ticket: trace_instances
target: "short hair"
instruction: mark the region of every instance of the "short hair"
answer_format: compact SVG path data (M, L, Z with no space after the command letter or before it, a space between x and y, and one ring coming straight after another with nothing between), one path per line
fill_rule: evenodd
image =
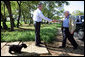
M43 3L39 3L37 7L40 7L42 4Z
M63 13L68 12L66 13L70 14L69 11L66 11Z

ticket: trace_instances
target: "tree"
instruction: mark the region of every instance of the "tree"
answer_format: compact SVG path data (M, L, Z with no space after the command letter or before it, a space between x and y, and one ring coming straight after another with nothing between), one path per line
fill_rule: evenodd
M17 26L19 29L19 22L21 14L21 1L17 1L19 8L19 14L17 22Z
M29 24L33 23L32 22L32 13L30 12L32 12L37 8L37 4L41 1L23 1L21 5L21 8L22 12L21 10L22 14L23 20L26 25L29 21Z
M10 18L11 30L12 32L14 29L14 20L12 16L11 5L10 6L10 1L4 1L5 4L8 10Z
M84 12L77 10L76 10L72 12L72 15L78 16L79 15L84 15Z
M1 11L1 17L3 24L3 29L7 29L8 28L6 24L6 20L5 13L5 4L0 4L4 6L4 16Z
M6 24L6 18L1 12L1 16L3 24L3 29L7 29L8 28Z
M14 30L14 26L15 24L14 23L15 21L17 21L17 27L19 27L19 24L21 24L21 22L24 22L25 24L29 24L30 25L30 24L33 24L33 20L32 17L33 17L33 12L34 12L34 10L36 10L37 9L37 6L39 3L42 3L43 4L43 9L42 12L47 17L51 19L55 18L56 19L56 16L58 16L58 17L61 18L59 17L63 13L64 10L63 10L63 7L62 4L65 4L66 3L68 5L69 3L67 1L4 1L5 5L6 5L6 12L5 13L7 14L5 16L7 18L7 17L10 17L11 30ZM3 11L3 6L1 6L2 9L1 9L2 14L4 14L4 11ZM58 9L59 7L62 7L62 10L59 9L59 10L55 10ZM57 8L55 9L55 8Z
M27 24L29 22L30 25L33 21L32 19L32 15L33 11L37 9L37 5L40 3L44 4L43 5L43 10L42 11L45 16L51 19L51 18L56 17L54 16L62 13L63 13L64 10L63 9L58 11L56 10L55 9L55 8L62 7L64 7L61 5L66 3L66 5L69 5L69 3L65 1L22 1L21 8L22 11L21 12L23 19L24 23ZM59 5L56 5L57 4Z
M51 19L55 17L57 15L62 16L61 15L62 14L64 10L62 5L64 4L68 5L70 4L66 1L41 1L42 4L43 2L43 10L42 11L45 16ZM62 10L58 9L60 10L55 10L58 8L59 8L62 7ZM47 23L48 23L48 22L47 21ZM59 14L60 14L60 15L59 15Z

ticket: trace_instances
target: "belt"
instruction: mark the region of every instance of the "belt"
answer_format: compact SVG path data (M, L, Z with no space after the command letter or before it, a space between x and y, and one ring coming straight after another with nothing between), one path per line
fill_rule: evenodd
M69 29L68 27L64 27L62 28Z
M41 23L41 22L34 21L34 22Z
M42 22L38 22L34 21L34 25L36 23L40 24Z

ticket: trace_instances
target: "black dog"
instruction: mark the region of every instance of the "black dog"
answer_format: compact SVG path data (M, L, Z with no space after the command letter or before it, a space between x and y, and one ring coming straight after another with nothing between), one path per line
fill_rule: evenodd
M27 48L27 45L26 44L22 44L20 45L8 45L10 46L9 49L9 53L13 54L12 53L13 50L14 52L15 53L21 53L21 49L24 47L25 48Z

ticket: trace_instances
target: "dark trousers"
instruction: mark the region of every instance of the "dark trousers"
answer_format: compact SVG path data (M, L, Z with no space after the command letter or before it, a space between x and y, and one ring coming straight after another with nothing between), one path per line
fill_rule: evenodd
M39 45L41 43L40 36L40 28L41 22L34 22L35 32L35 45Z
M66 47L66 43L67 37L68 39L73 46L73 47L77 47L78 45L74 39L73 36L73 34L70 34L69 29L70 28L63 28L63 32L62 30L63 34L63 38L62 45L64 47Z

